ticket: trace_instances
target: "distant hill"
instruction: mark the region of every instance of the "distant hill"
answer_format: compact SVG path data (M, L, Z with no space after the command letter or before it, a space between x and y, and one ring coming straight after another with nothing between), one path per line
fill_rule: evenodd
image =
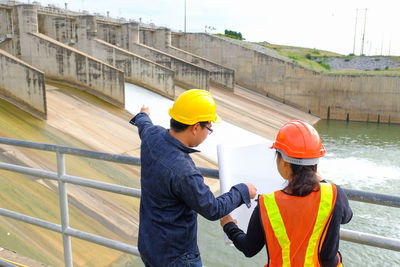
M305 68L319 72L328 74L361 75L377 75L400 76L400 57L390 56L367 56L343 55L328 51L321 50L314 48L308 48L271 44L264 42L254 43L255 45L265 47L275 52L281 56L286 57L288 61L290 61Z
M333 52L313 48L309 48L272 44L265 42L250 42L248 41L235 39L223 34L214 34L217 36L226 40L248 48L253 49L284 61L290 62L310 70L326 74L357 75L369 75L396 76L400 76L400 57L394 56L384 56L380 55L372 56L366 56L344 55Z

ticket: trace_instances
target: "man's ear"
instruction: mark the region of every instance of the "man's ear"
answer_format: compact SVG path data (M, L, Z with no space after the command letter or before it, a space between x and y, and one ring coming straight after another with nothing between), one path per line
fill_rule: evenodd
M196 135L198 132L200 125L200 123L196 123L196 124L189 126L191 127L190 129L190 133L191 131L192 135Z

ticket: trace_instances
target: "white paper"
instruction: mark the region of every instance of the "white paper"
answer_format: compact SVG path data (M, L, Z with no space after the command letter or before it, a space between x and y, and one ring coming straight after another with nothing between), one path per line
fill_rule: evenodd
M281 177L276 167L276 163L275 149L269 149L273 142L269 142L247 146L230 146L223 144L217 146L221 194L229 191L232 186L241 183L252 183L257 189L257 194L267 194L277 190L281 189L286 185L286 181ZM247 206L243 205L236 209L231 213L232 217L237 220L239 228L246 232L249 220L254 209L257 204L255 200L251 200L251 208L247 208ZM225 241L229 244L230 240L225 237Z

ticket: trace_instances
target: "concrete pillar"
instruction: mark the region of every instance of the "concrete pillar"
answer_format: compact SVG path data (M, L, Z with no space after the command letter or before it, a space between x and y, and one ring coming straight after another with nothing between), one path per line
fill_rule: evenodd
M29 39L27 36L28 33L38 33L37 7L35 5L25 4L20 5L13 6L12 14L14 26L13 29L14 55L20 58L22 58L26 61L31 63L31 52Z
M158 28L154 33L154 47L160 50L164 50L170 46L171 46L171 30L167 28L161 27L163 28Z
M139 42L139 23L135 22L131 22L122 25L122 33L121 40L122 38L121 46L122 48L132 52L134 52L131 43L135 43L138 44Z
M11 54L14 54L13 49L13 45L12 38L13 34L12 17L12 10L4 9L0 9L0 49L2 49L6 51Z
M86 16L81 16L77 17L76 24L75 23L76 31L75 29L76 35L76 43L75 48L86 53L90 55L94 55L95 44L93 41L97 36L97 26L96 17L91 15L84 15Z

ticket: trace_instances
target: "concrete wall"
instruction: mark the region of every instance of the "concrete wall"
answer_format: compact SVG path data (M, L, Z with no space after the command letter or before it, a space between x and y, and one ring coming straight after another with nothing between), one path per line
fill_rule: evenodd
M210 73L210 81L213 82L214 86L218 86L229 89L233 91L234 86L235 82L235 74L234 70L225 67L210 60L206 59L185 51L177 48L171 45L171 30L167 28L157 28L153 34L153 39L152 43L155 48L164 52L171 55L184 60L209 71Z
M323 118L328 118L328 112L331 119L367 121L391 122L400 123L400 77L326 75L308 70L289 62L286 62L226 40L206 34L186 34L182 35L174 34L172 38L172 44L192 53L215 61L220 64L234 69L236 81L238 84L306 111Z
M156 91L170 98L175 96L171 93L169 78L173 74L167 69L171 69L175 72L174 76L177 82L186 87L191 87L208 89L210 76L214 77L214 80L218 79L223 86L232 88L234 74L232 70L224 70L216 64L209 63L212 68L211 73L207 70L201 68L183 60L152 48L139 45L139 24L133 22L121 24L98 21L95 16L88 15L76 16L73 21L68 15L63 17L57 16L49 16L46 14L41 14L39 21L39 31L59 41L67 43L71 40L75 41L74 47L79 50L107 62L116 62L115 57L115 51L117 51L118 62L118 67L125 71L128 75L127 80ZM95 40L98 38L116 46L127 50L131 53L125 53L120 49L108 47ZM143 57L156 63L153 67L148 60L144 64ZM164 66L164 74L162 74L159 64ZM138 55L136 59L133 58L136 53ZM142 69L139 73L138 66ZM149 69L142 68L149 66ZM155 74L150 72L155 70ZM109 56L110 52L113 56Z
M151 47L139 44L140 37L139 24L137 23L127 23L119 26L115 25L111 25L98 27L97 32L102 31L106 28L110 32L115 31L115 34L98 34L99 38L114 45L117 45L133 53L156 63L174 71L175 73L175 81L185 87L196 88L200 88L208 90L209 86L210 72L207 70L183 60ZM123 32L123 35L116 34L118 32ZM83 49L87 49L85 44ZM119 39L115 37L119 35Z
M320 107L320 114L325 114L324 118L328 117L328 107L330 110L330 118L346 119L348 115L350 120L361 121L384 122L400 123L400 77L364 76L323 75L319 86L322 90L318 94L321 100Z
M124 73L117 69L84 53L69 47L42 34L36 33L31 33L27 41L30 43L32 50L30 57L32 64L45 72L47 78L64 83L72 84L113 104L120 107L124 107L125 98L124 91Z
M48 16L47 14L42 14L39 20L39 30L46 35L59 41L63 39L65 43L73 37L75 42L74 47L79 50L107 63L125 72L125 80L140 85L167 97L171 99L175 98L174 85L174 72L158 64L152 62L121 48L116 46L122 44L128 48L131 42L138 42L138 27L137 23L116 24L102 22L98 23L95 16L86 15L78 16L73 19L69 17ZM97 39L98 34L103 39L107 42ZM124 35L120 35L123 31Z
M134 22L129 22L131 23L126 23L122 25L121 46L123 48L129 51L131 50L130 45L130 44L135 43L140 43L139 38L139 24Z
M121 46L122 36L122 30L121 25L118 25L110 23L104 23L97 21L97 38L98 38L112 44L117 46Z
M70 17L58 15L38 14L38 32L48 36L64 44L72 45L75 41L76 37L75 35L76 19Z
M29 37L27 37L29 33L37 33L38 31L37 11L37 7L33 5L15 5L12 10L13 32L13 40L12 38L13 45L13 49L12 54L17 57L22 59L22 55L24 55L23 60L28 62L28 63L32 61L30 57L31 51L31 45L29 42Z
M46 78L72 85L86 91L115 105L120 107L124 107L124 76L123 72L88 55L81 52L38 32L38 20L37 7L33 5L18 5L12 8L14 38L13 36L14 50L14 55L26 62L45 72ZM83 21L82 25L76 25L76 39L81 38L78 34L80 29L84 27L85 36L92 36L95 30L88 19ZM51 19L53 23L58 20ZM88 42L88 47L93 44ZM52 31L52 33L57 33L57 31Z
M76 43L74 47L81 51L93 56L95 43L93 42L97 37L97 25L96 18L93 16L89 15L86 15L82 16L78 16L77 18L75 30L76 30Z
M10 53L12 53L13 49L12 34L13 36L12 17L12 9L10 8L1 8L0 6L0 49L2 49Z
M215 86L223 87L232 91L234 87L235 81L235 71L216 63L206 59L190 53L175 47L170 46L164 49L167 54L172 55L176 57L191 63L201 68L208 70L210 73L210 82Z
M44 73L27 64L2 50L0 50L0 97L33 115L41 119L46 119L47 114L46 103L46 98L44 77Z
M157 49L179 58L205 69L210 72L210 81L216 86L224 87L233 91L235 80L235 75L234 70L225 67L212 61L193 54L177 48L171 45L171 30L167 28L157 28L153 35L153 42L152 46Z
M171 70L132 53L101 40L95 40L96 44L95 47L95 51L93 56L112 65L121 70L124 71L126 81L140 85L173 100L175 98L174 81L174 72Z
M210 73L209 71L192 64L176 57L172 56L168 54L150 47L140 44L131 44L131 52L132 52L174 71L175 73L175 82L185 87L198 88L208 90L209 88L209 83Z
M139 33L139 42L147 46L152 47L165 53L190 63L199 67L205 69L210 72L210 81L213 85L225 88L233 91L234 86L234 82L235 76L234 70L225 67L210 60L193 54L173 46L171 46L171 30L163 27L154 29L145 28L141 27Z
M141 43L148 46L153 46L154 44L154 40L155 29L152 29L140 27L139 38L140 43Z

